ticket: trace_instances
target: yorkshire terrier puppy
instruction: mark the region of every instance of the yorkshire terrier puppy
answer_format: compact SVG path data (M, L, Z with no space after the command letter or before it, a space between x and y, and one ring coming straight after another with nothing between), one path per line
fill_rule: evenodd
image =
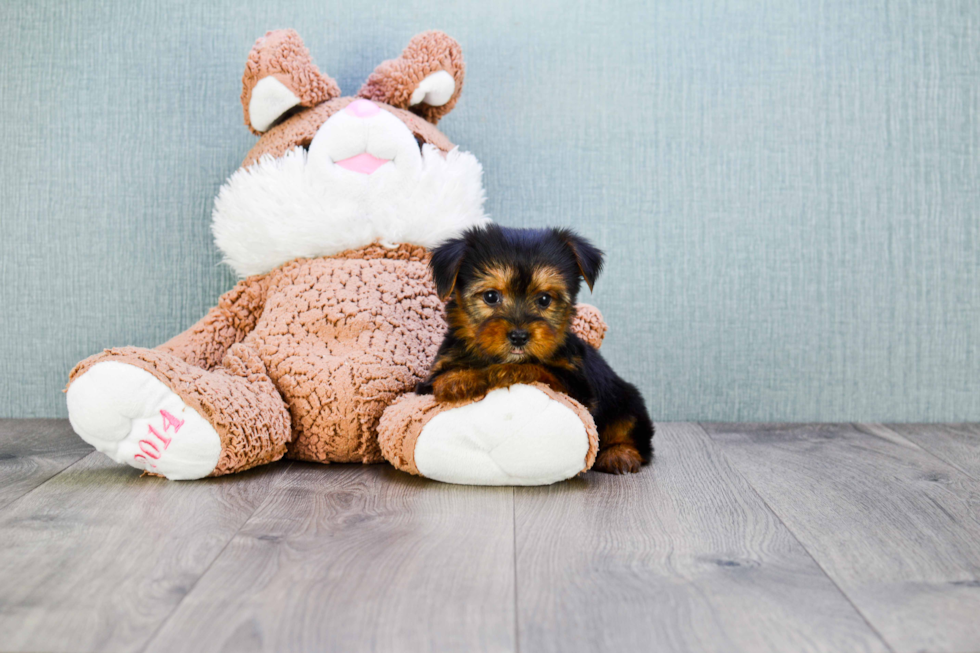
M654 429L639 391L610 368L597 350L577 337L570 329L581 279L591 288L602 266L603 253L568 229L509 229L494 225L467 230L462 236L444 243L433 251L430 265L439 295L445 300L449 328L426 381L419 384L417 394L434 394L437 401L447 402L480 397L492 389L522 383L541 382L576 399L590 410L599 432L599 451L593 469L610 474L635 473L651 458Z

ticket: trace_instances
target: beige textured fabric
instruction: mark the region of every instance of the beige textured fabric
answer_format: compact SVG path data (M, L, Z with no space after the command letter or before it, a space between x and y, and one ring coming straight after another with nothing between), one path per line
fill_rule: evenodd
M256 352L240 344L234 344L227 351L221 368L209 371L186 362L164 350L127 347L108 349L79 363L70 373L69 384L98 362L110 360L128 364L147 371L164 383L190 407L211 423L221 440L222 447L217 466L211 475L216 476L241 471L279 459L284 455L291 436L289 413Z
M208 314L189 329L156 348L168 352L190 364L210 371L221 364L228 349L233 345L242 341L248 333L252 331L263 312L268 284L268 275L250 277L241 281L232 289L219 298L218 306L210 310Z
M576 314L572 321L570 329L582 339L596 349L600 348L605 335L608 328L600 312L596 307L585 304L578 304L576 307Z
M425 249L405 244L393 250L375 245L328 258L296 259L266 275L247 278L221 298L217 307L184 333L153 350L130 347L109 349L80 363L71 373L71 381L103 359L127 363L152 373L213 425L222 439L222 453L214 475L228 474L278 459L284 456L316 462L381 462L387 456L394 465L412 472L414 455L407 449L429 418L443 409L412 395L390 408L386 443L378 441L378 423L386 409L424 378L445 332L444 308L431 281ZM581 305L573 328L586 340L599 343L606 328L596 308ZM588 413L568 397L560 399L586 418Z
M444 408L423 403L413 396L394 404L424 378L446 330L443 306L431 281L425 248L405 244L394 249L373 245L331 257L293 260L264 275L246 278L220 298L218 305L190 329L154 349L128 347L109 349L76 365L68 384L98 362L113 359L151 372L214 427L223 447L214 475L228 474L288 456L308 461L377 463L384 460L377 427L386 409L391 409L386 447L397 467L412 469L415 452L408 450L427 420ZM420 139L448 153L454 146L433 124L452 109L462 88L464 68L459 44L441 32L428 32L413 39L400 58L381 64L360 92L400 119ZM242 102L247 125L251 91L261 79L272 74L300 99L302 108L265 132L244 160L245 167L266 155L278 157L298 146L308 146L321 125L355 98L340 98L335 82L317 70L300 38L292 30L280 30L259 39L250 54L243 80ZM441 107L416 106L406 110L413 89L425 76L441 69L452 74L457 85L450 101ZM593 307L580 306L572 328L597 347L606 329L601 317ZM588 424L593 423L582 407L563 396ZM592 447L587 468L595 457Z
M442 305L431 282L424 249L404 245L393 251L377 246L331 258L295 261L271 273L266 312L245 341L258 349L292 415L294 438L289 451L290 457L321 462L382 462L375 429L382 412L396 397L413 388L425 376L445 328Z
M391 250L377 245L327 258L297 259L263 276L246 279L221 298L219 306L184 333L154 350L128 347L108 350L81 363L71 372L71 381L99 361L111 359L144 368L169 386L184 401L212 423L222 440L223 451L215 475L241 470L282 457L287 450L291 457L320 462L382 462L375 429L383 410L399 395L411 389L425 376L445 329L442 305L431 282L425 249L407 245Z
M249 107L253 88L263 78L273 76L295 95L300 101L300 106L311 107L339 96L340 90L335 81L321 73L312 61L309 51L293 29L270 31L256 41L248 57L242 81L243 88L241 98L245 123L254 134L261 134L251 126Z
M398 469L416 475L421 475L415 463L415 452L417 440L426 424L433 418L445 410L461 407L475 402L476 400L463 401L447 405L437 403L432 395L417 395L412 393L404 395L385 411L378 426L378 437L385 459ZM588 451L582 471L588 471L594 463L598 448L598 433L591 415L585 407L567 395L556 392L544 384L534 383L532 385L548 395L552 399L561 403L571 409L583 421L589 441Z
M378 427L379 442L384 458L398 469L416 475L420 475L414 460L415 445L424 426L434 417L443 411L446 407L437 403L432 395L418 395L407 393L395 401L383 414ZM471 402L464 402L458 405L464 405Z
M461 93L465 74L465 67L460 46L454 39L439 31L430 31L415 36L398 59L388 60L378 66L357 94L361 97L403 109L408 109L434 124L453 109ZM445 71L453 76L456 88L448 102L440 106L431 106L424 103L409 107L410 99L418 85L426 76L439 71Z

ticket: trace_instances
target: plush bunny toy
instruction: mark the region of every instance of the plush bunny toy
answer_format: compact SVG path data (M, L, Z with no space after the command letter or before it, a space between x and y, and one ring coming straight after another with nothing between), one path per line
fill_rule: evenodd
M242 279L196 325L156 348L115 347L82 361L71 373L66 397L71 424L79 436L116 461L171 479L194 479L237 472L285 457L318 462L390 463L404 471L447 482L495 485L550 484L587 470L595 459L597 436L587 409L544 386L519 385L493 391L476 401L446 405L411 392L425 375L446 329L443 306L429 277L427 248L485 221L481 166L473 156L456 148L434 125L457 104L465 70L459 45L440 31L414 37L400 58L381 63L355 97L341 97L335 81L319 72L298 35L292 30L268 32L251 50L243 78L242 102L247 126L261 138L219 192L213 211L213 234L226 262ZM596 309L580 305L575 330L597 347L606 328Z

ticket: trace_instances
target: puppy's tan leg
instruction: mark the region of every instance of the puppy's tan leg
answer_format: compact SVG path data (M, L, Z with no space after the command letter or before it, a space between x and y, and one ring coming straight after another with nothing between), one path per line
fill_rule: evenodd
M469 369L458 369L441 374L432 381L432 388L435 399L440 402L452 402L478 398L486 394L489 387L487 376L483 370Z
M566 392L564 385L546 369L542 366L531 364L500 364L488 368L487 375L490 388L507 387L517 384L543 383L558 392Z
M642 458L633 441L631 434L635 424L634 417L618 420L607 426L600 434L599 451L594 467L596 471L614 474L635 473L639 472L642 462Z

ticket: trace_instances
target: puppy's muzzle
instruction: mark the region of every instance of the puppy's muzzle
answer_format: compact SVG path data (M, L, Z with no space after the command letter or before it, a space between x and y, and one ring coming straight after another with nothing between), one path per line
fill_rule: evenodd
M509 342L515 347L522 347L527 344L530 338L530 333L524 329L513 329L507 335Z

